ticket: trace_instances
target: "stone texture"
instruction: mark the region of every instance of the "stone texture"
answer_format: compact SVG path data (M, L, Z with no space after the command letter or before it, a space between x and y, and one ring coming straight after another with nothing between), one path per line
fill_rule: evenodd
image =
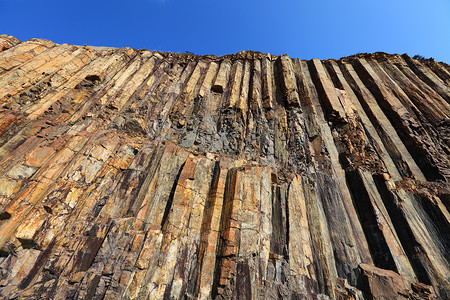
M0 38L0 299L409 299L446 299L450 297L449 234L450 73L448 65L430 60L415 60L407 55L361 54L336 60L302 60L247 51L221 57L155 52L142 50L63 45L37 39L22 42L3 34Z

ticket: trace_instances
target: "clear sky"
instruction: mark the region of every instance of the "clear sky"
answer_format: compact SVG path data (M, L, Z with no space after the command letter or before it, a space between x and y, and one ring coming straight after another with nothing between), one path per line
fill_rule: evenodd
M44 38L59 43L116 47L127 46L140 49L179 52L189 51L198 54L229 54L244 50L267 52L277 55L286 53L295 58L312 59L338 58L360 52L376 52L419 54L427 58L432 57L439 61L450 63L450 0L359 0L343 1L321 0L281 0L277 1L255 0L190 0L100 0L80 1L58 0L0 0L0 32L15 36L21 40L33 38Z

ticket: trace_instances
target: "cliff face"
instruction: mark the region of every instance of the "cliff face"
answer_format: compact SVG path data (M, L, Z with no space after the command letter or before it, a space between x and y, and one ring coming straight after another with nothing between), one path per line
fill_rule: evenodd
M129 299L276 299L329 299L450 298L449 267L450 231L449 220L450 66L430 60L415 60L406 55L363 54L337 60L301 60L246 51L222 57L152 52L143 50L58 45L46 40L19 41L3 34L0 38L0 292L1 299Z

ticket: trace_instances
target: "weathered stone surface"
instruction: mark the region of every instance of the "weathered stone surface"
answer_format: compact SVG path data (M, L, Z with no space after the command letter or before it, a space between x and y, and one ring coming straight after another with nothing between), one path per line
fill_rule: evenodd
M8 49L20 43L20 41L16 38L15 37L4 34L0 35L0 51L3 51Z
M376 267L364 264L361 264L360 267L362 271L362 284L363 290L367 292L372 299L408 299L408 289L405 284L402 277L394 272L389 270L380 269Z
M450 297L450 214L450 161L450 78L448 65L428 60L417 61L406 55L360 54L338 60L308 61L247 51L221 57L154 52L142 50L63 45L37 39L23 42L6 35L0 36L0 299L415 299L446 299Z

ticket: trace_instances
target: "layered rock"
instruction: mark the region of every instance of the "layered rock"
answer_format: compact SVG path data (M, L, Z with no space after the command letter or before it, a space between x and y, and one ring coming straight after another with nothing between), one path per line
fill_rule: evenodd
M141 50L62 45L35 39L23 42L6 35L0 37L0 296L5 299L213 299L304 299L429 299L450 297L449 237L450 66L430 60L415 60L406 55L362 54L337 60L302 60L247 51L222 57L153 52Z

